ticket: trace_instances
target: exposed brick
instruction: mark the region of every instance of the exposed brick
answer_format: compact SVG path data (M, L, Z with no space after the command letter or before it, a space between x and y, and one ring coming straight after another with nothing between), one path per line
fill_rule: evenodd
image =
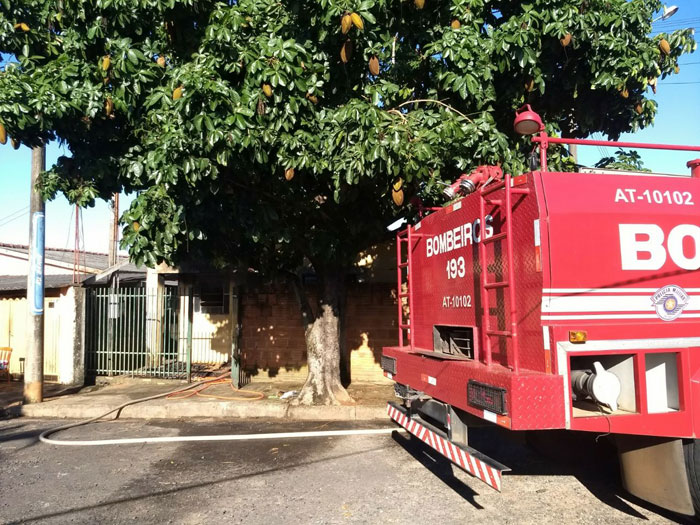
M243 369L254 375L266 373L271 376L286 377L290 374L306 374L306 350L303 326L297 302L292 291L287 286L275 284L266 286L257 290L247 289L242 295L241 323L242 327L240 345L244 357ZM371 350L365 349L360 355L356 352L351 353L351 374L361 380L385 381L378 363L382 346L397 345L396 317L397 313L396 305L391 293L393 287L388 284L363 284L352 285L348 290L346 317L346 336L348 349L356 349L362 344L361 333L369 333L368 345Z

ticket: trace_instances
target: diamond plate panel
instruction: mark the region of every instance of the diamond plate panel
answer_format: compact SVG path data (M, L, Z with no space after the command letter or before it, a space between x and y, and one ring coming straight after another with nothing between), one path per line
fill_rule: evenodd
M413 293L412 340L414 348L433 350L433 325L477 327L480 338L478 348L484 349L485 335L482 323L483 304L480 283L482 270L478 250L482 238L505 232L505 211L496 201L505 202L505 188L489 194L486 206L487 224L485 230L480 223L480 196L475 193L425 218L414 230L419 239L413 246L411 276ZM542 273L538 271L537 252L535 245L535 222L539 217L538 199L532 175L528 173L526 183L517 187L530 189L529 195L513 194L513 264L517 278L515 284L520 352L520 367L547 373L549 360L545 355L540 320L542 293ZM511 328L509 296L508 288L489 289L490 323L493 330L506 331ZM508 280L504 241L486 243L488 280L493 283ZM492 360L504 366L512 366L513 356L512 339L492 335ZM457 268L457 276L449 270Z
M469 379L506 389L506 404L511 421L511 430L525 430L565 428L563 381L561 376L538 372L526 371L516 374L501 365L486 366L474 361L457 361L445 360L411 352L410 348L384 347L384 354L397 359L397 373L394 380L482 418L485 412L467 404L467 384Z

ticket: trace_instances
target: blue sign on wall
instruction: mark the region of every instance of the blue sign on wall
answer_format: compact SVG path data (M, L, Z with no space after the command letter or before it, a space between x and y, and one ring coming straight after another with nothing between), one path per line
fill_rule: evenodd
M43 315L44 311L44 268L45 226L45 216L44 212L35 212L32 217L32 222L33 244L31 248L30 273L30 280L28 284L28 302L32 315Z

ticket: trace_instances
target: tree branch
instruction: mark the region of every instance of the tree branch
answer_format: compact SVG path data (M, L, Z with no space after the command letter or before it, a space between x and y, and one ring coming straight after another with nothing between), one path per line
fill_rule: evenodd
M472 123L474 122L464 114L457 110L453 107L445 103L435 99L418 99L414 100L407 101L398 105L397 108L401 108L402 107L410 104L421 103L435 103L455 112L469 122Z

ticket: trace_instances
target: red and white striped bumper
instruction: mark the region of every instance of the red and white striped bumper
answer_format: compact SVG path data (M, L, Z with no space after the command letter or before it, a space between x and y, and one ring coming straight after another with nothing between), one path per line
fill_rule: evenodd
M477 451L468 447L465 450L464 446L454 444L406 415L406 410L390 402L387 406L388 414L392 419L439 453L464 470L498 491L501 491L502 472L510 469L495 462L491 465L484 461L485 456ZM480 460L476 455L482 456Z

